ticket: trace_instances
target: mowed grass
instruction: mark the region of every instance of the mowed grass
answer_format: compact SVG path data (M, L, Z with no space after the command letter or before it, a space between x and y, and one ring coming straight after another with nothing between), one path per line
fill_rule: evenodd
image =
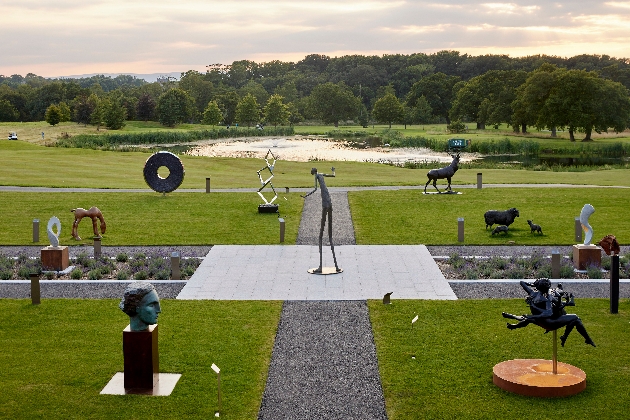
M258 213L258 205L263 202L256 193L172 193L165 196L157 193L40 193L0 192L0 245L22 245L32 243L32 219L40 219L40 244L48 244L46 228L49 219L54 215L60 219L62 227L60 239L61 245L91 244L93 235L91 219L85 217L79 225L79 236L84 240L77 242L72 238L71 233L74 215L70 210L78 207L89 208L94 205L101 210L107 223L107 228L102 240L103 246L118 245L192 245L237 244L279 244L279 221L276 213ZM285 244L295 244L304 200L296 193L278 195L280 214L285 220Z
M28 142L0 140L0 185L25 186L126 189L137 189L148 188L143 176L143 168L150 154L139 152L119 152L37 146ZM326 173L333 165L336 169L337 178L327 178L327 186L407 186L412 185L425 186L427 169L409 169L373 163L328 161L304 162L283 161L280 153L274 171L273 185L279 189L313 186L313 178L309 173L313 166ZM585 172L551 172L498 169L469 169L464 163L452 180L454 185L477 184L477 173L481 172L484 184L546 183L561 183L583 185L615 185L630 186L629 171L624 169L596 169ZM206 178L210 177L211 189L240 188L260 188L260 183L256 172L266 166L263 159L200 157L180 155L185 171L185 177L180 189L198 189L205 190ZM439 185L440 190L445 187L446 181L442 180ZM159 174L164 177L168 175L167 171ZM443 163L434 166L447 166Z
M630 239L630 222L628 208L630 189L564 188L488 188L483 190L471 189L461 189L462 195L431 194L423 195L421 190L375 191L350 192L348 196L353 220L357 244L425 244L429 245L458 244L458 218L464 217L465 238L464 245L507 245L512 242L517 245L569 245L575 243L574 232L575 217L578 217L584 204L592 204L596 210L589 220L594 230L593 242L597 242L606 235L614 234L620 243L628 243ZM491 228L485 229L484 213L488 210L505 210L514 207L521 213L509 227L508 234L491 235ZM527 219L542 226L543 235L532 234Z
M521 396L504 391L491 383L494 364L513 359L552 359L552 334L545 335L543 329L533 325L514 331L508 330L500 312L525 313L527 308L522 300L486 300L438 301L396 300L390 305L384 305L379 301L368 301L388 418L392 420L421 419L556 419L560 418L575 419L628 419L627 385L630 380L630 301L621 300L619 314L609 315L609 301L604 299L578 299L574 308L568 311L579 315L597 347L588 346L575 329L571 334L564 348L558 344L558 361L581 368L587 374L587 387L585 391L569 398L544 399ZM420 317L412 329L411 320L416 314Z
M162 300L162 313L159 320L159 336L160 372L183 374L170 397L120 396L99 394L115 373L123 371L122 332L130 320L117 306L118 300L44 300L41 305L33 306L29 300L14 300L0 299L0 381L2 388L0 395L0 417L20 419L47 418L63 419L108 418L140 419L151 418L177 419L186 418L213 418L217 408L217 376L211 368L213 362L221 369L222 419L255 419L261 402L282 302L270 301L188 301Z

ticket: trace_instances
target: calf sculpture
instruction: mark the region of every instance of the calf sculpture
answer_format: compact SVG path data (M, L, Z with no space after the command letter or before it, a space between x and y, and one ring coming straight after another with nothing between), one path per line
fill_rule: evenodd
M424 189L424 193L426 193L426 189L430 182L432 181L435 189L440 193L442 192L437 188L436 183L437 179L447 179L448 184L445 191L452 191L451 184L451 179L455 173L458 169L458 165L460 158L459 152L455 155L451 155L453 159L449 166L437 169L430 170L427 174L428 180L425 185Z
M91 218L92 220L94 236L96 237L100 237L99 232L98 234L97 220L100 220L100 224L101 234L104 234L106 230L106 224L103 216L101 211L96 207L92 207L88 210L81 208L77 208L70 211L74 213L75 217L72 228L72 235L75 240L81 240L78 234L78 225L82 218L87 216Z

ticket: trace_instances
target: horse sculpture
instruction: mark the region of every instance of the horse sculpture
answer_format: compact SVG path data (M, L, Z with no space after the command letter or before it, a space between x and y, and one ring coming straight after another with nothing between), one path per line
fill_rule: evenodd
M101 234L104 234L106 230L106 224L103 216L101 211L96 207L92 207L88 210L81 208L72 209L71 212L74 212L75 218L72 229L72 235L75 240L81 240L77 232L79 223L83 217L90 217L92 220L94 235L96 237L100 237L97 226L97 219L101 221L100 226Z
M458 165L460 158L459 152L455 155L451 155L453 159L449 166L437 169L430 170L427 174L428 180L426 184L425 183L424 193L426 193L426 189L430 182L433 181L433 185L436 190L440 193L442 192L437 188L436 183L437 180L446 178L448 182L448 186L446 187L445 191L452 191L451 186L451 179L455 173L458 169Z

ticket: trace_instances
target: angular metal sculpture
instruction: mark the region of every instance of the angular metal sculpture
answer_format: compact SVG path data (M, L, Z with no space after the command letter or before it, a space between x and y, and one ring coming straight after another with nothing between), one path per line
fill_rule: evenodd
M607 235L599 241L599 247L600 245L607 255L618 255L620 252L620 246L615 236L613 235Z
M258 208L259 213L274 213L278 211L278 205L273 203L277 198L277 194L273 185L271 182L274 176L273 171L277 159L269 149L264 159L266 164L267 165L256 172L259 178L261 185L257 192L264 202L264 204L259 205ZM265 197L262 192L269 184L275 196L269 202ZM261 172L266 171L264 170L269 170L270 176L264 181ZM273 161L272 163L269 162L269 158L270 154Z
M445 192L449 193L453 193L451 186L451 179L455 173L458 169L458 165L460 158L459 152L455 155L450 155L453 159L450 165L446 167L435 169L430 170L427 174L428 180L425 185L424 190L425 195L428 184L432 182L434 187L438 193L442 193L437 187L435 182L439 179L447 179L448 183Z
M322 206L322 213L319 238L319 252L320 258L319 267L315 269L310 269L309 272L313 274L333 274L342 272L343 270L338 266L334 249L332 237L332 202L330 194L325 184L324 177L335 177L335 167L331 167L332 174L318 173L317 168L312 168L311 173L315 179L315 186L313 190L307 194L300 197L305 198L316 192L319 184L321 190ZM324 270L322 266L322 251L323 233L326 220L328 218L328 232L331 249L335 266L334 270Z
M156 290L151 283L137 281L127 286L122 299L119 304L119 308L130 317L130 327L131 331L144 331L148 329L150 325L156 324L161 309L158 295Z
M165 151L161 151L154 154L147 159L143 171L145 181L151 189L157 192L166 193L174 191L180 186L183 181L185 172L182 162L175 154ZM158 169L164 166L169 170L169 174L165 179L158 175Z
M507 329L515 329L524 327L532 323L545 329L547 332L556 330L566 326L564 334L561 337L561 344L563 347L569 335L574 328L582 335L586 343L595 347L595 343L591 339L582 323L581 319L576 314L567 314L564 308L567 306L575 306L573 295L565 292L560 283L556 289L552 289L550 280L546 278L541 278L532 283L528 283L524 281L520 281L520 285L528 294L526 301L530 308L531 314L527 314L519 316L503 312L502 314L504 318L513 319L519 322L515 324L507 323Z
M104 234L106 230L106 224L102 212L98 208L93 206L88 210L81 208L73 209L70 211L74 213L75 219L73 223L72 231L72 235L75 240L81 240L78 234L78 226L83 217L90 217L92 220L94 236L100 238L101 236L98 232L97 220L100 221L100 226L101 234Z
M595 211L594 207L590 204L585 204L582 209L580 215L580 221L582 228L585 233L584 245L590 245L593 235L593 230L589 223L588 219Z

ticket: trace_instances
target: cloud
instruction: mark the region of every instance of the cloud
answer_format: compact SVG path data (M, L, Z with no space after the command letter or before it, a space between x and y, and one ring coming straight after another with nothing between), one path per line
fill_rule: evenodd
M205 1L199 0L126 0L95 1L63 0L52 2L40 0L3 0L3 21L19 31L13 36L4 38L0 46L0 74L33 72L45 76L105 72L149 73L193 70L204 71L206 63L229 63L240 59L297 61L312 53L334 56L353 54L432 53L446 48L477 54L547 54L565 56L586 53L607 54L619 57L629 57L630 33L630 2L600 2L588 1L538 2L519 0L507 2L445 1L307 1L301 0L273 2L268 0Z

